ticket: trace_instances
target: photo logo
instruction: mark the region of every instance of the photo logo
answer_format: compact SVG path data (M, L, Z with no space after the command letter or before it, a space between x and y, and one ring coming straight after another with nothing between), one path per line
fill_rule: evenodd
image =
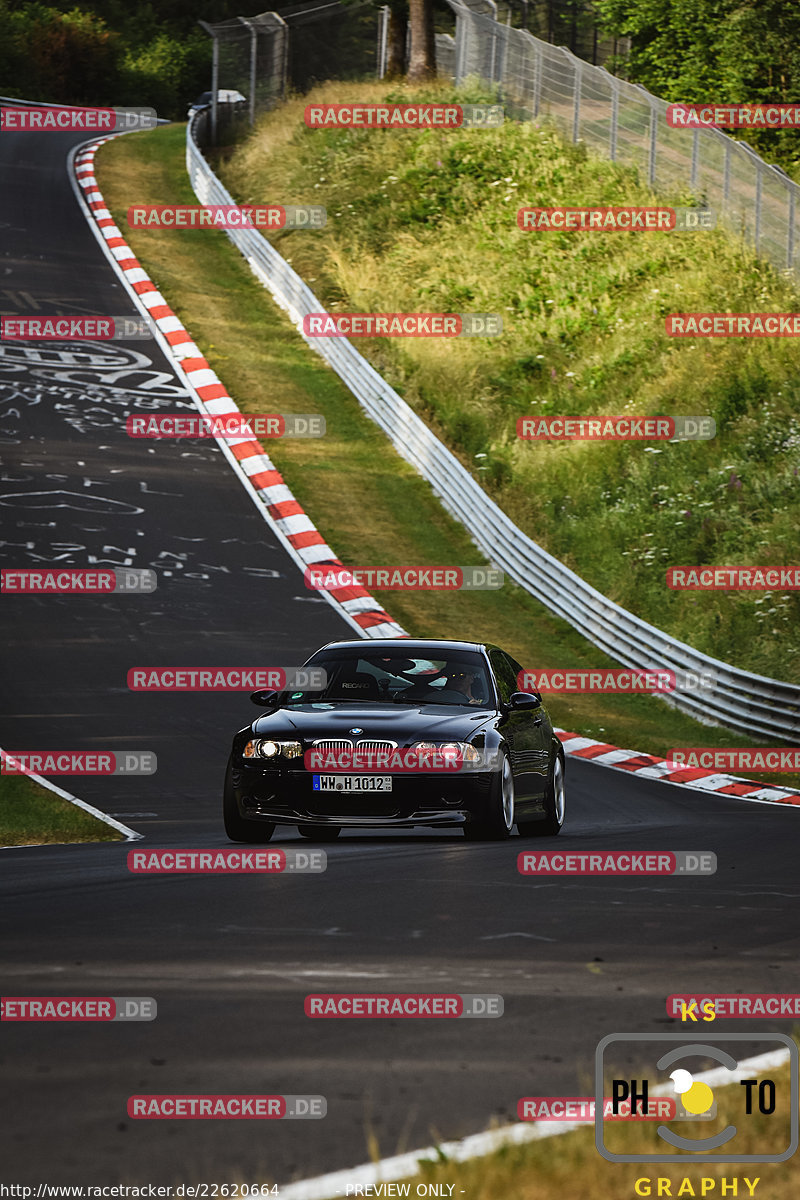
M706 1041L686 1042L686 1032L677 1034L610 1034L598 1044L595 1063L595 1140L598 1151L610 1162L670 1162L693 1159L702 1163L726 1163L783 1162L798 1149L799 1075L800 1060L795 1042L785 1034L715 1034L713 1044ZM734 1102L737 1122L703 1137L687 1137L680 1130L681 1116L676 1115L674 1128L662 1123L655 1131L665 1145L662 1151L643 1153L616 1152L613 1148L613 1132L603 1113L604 1082L611 1075L612 1112L624 1102L643 1114L648 1112L652 1095L667 1092L676 1096L687 1114L701 1118L712 1110L716 1086L726 1087L726 1096ZM773 1079L741 1078L749 1063L740 1064L730 1051L742 1048L742 1043L761 1045L765 1051L788 1050L790 1077L788 1084L779 1084ZM739 1151L736 1136L755 1112L770 1117L764 1149L754 1154ZM646 1076L633 1078L624 1066L636 1054L653 1062ZM709 1059L719 1065L709 1072L702 1064ZM708 1152L722 1149L720 1155ZM778 1113L778 1097L782 1102Z

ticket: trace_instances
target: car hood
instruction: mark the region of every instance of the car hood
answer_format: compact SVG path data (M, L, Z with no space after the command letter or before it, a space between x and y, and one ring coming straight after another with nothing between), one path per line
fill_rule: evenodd
M311 741L321 738L349 738L353 741L375 739L395 740L400 745L416 740L469 740L495 715L493 709L479 708L472 709L430 704L417 706L394 704L353 704L340 705L311 704L268 712L254 721L252 727L253 733L262 737L290 736ZM362 729L362 733L350 734L352 728Z

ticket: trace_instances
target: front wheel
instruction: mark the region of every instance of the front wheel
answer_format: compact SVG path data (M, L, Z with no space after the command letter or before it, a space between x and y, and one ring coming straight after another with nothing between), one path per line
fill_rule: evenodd
M565 791L564 766L560 755L556 754L544 799L545 816L542 820L518 823L519 834L524 837L556 836L560 832L563 825L565 813Z
M503 752L499 770L492 782L490 791L488 816L483 819L473 820L463 826L463 831L467 840L501 840L509 837L515 821L515 791L513 773L507 753Z
M236 799L232 776L232 759L229 759L226 771L223 795L223 813L225 832L229 839L236 842L255 843L264 843L270 840L275 830L275 825L267 822L250 820L241 816Z
M341 832L341 827L317 824L305 825L298 826L298 830L301 836L308 839L321 842L333 842L338 838Z

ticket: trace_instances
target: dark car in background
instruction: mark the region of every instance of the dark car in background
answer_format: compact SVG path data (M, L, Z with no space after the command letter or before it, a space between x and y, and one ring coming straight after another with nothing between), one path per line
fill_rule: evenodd
M232 841L266 842L278 825L296 825L303 836L325 841L335 839L343 828L460 827L470 840L507 838L515 825L521 837L559 834L565 809L564 754L540 695L516 688L522 667L506 652L492 644L433 640L379 639L329 643L309 658L303 667L324 669L325 686L315 691L257 692L250 697L266 711L235 735L225 778L223 808L226 833ZM351 772L310 765L325 762L326 753L345 761L387 761L393 756L418 757L422 767L388 773L377 768ZM458 770L424 770L429 754L454 757Z

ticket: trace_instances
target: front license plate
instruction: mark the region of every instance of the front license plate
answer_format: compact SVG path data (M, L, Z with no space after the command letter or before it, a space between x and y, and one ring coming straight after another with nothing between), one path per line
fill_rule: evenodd
M372 792L392 792L392 776L348 775L313 775L313 791Z

